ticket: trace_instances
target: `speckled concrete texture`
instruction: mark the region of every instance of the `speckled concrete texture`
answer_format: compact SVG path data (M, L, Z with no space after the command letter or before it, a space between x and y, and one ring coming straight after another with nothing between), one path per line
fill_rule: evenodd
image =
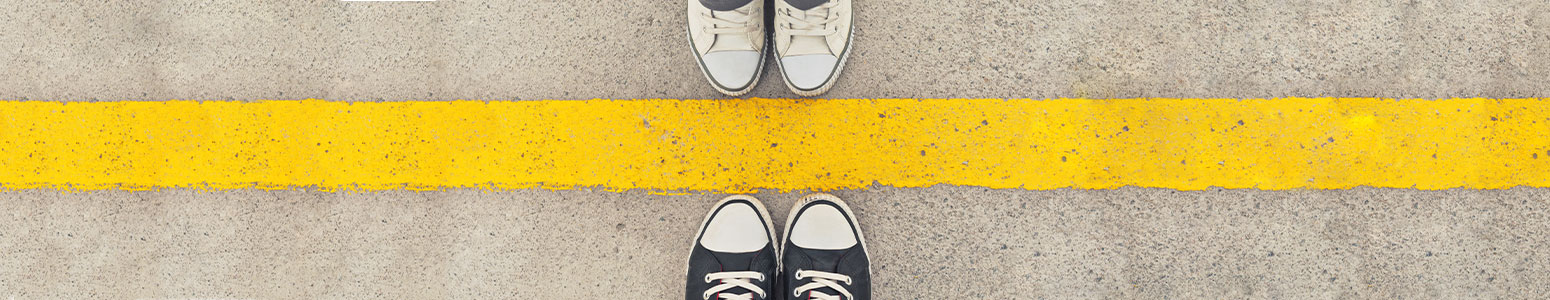
M879 299L1088 298L1541 298L1550 291L1550 191L1539 189L1422 191L1366 188L1327 191L1173 190L1149 189L1027 191L939 186L919 189L877 188L834 192L853 203L870 240ZM694 228L719 195L659 196L639 191L539 190L340 193L247 190L221 191L0 192L0 297L45 298L229 297L234 298L673 298L682 293L680 273ZM683 44L681 3L667 0L575 1L544 0L347 3L332 1L65 1L13 0L0 8L0 99L45 100L291 99L380 100L650 98L715 98ZM826 97L1269 97L1292 96L1461 97L1550 97L1550 4L1536 1L965 1L859 0L856 48L838 84ZM759 193L780 221L799 193ZM753 97L789 97L772 67Z
M214 1L64 1L14 0L0 10L0 62L8 76L0 76L0 99L71 100L262 99L397 100L651 98L719 98L699 73L685 42L682 4L675 0L564 1L552 0L400 2L341 2L332 0ZM1362 96L1367 97L1550 97L1550 35L1550 5L1543 1L1122 1L856 0L856 45L840 81L825 97L848 98L906 97L1002 97L1033 98ZM750 97L789 97L774 66Z
M1550 195L1543 189L1421 191L1365 188L1342 191L1161 190L1149 189L1027 191L940 186L921 189L882 188L834 193L850 202L869 239L878 299L1185 298L1536 298L1550 292ZM545 298L556 294L568 299L616 298L669 299L682 295L681 275L690 241L702 216L721 195L660 196L637 192L550 191L546 190L337 193L294 191L173 191L68 193L50 191L0 192L0 250L0 296L32 298ZM779 224L800 193L759 193Z

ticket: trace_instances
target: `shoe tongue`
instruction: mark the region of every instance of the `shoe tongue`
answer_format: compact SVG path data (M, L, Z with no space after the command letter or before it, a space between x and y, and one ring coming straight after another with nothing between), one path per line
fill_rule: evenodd
M826 295L834 296L838 296L845 300L852 300L850 299L844 298L844 294L826 286L821 287L805 291L799 299L809 299L811 294L815 292ZM844 285L844 282L836 282L837 284ZM789 288L794 288L799 285L793 285ZM799 284L805 284L808 282L805 281Z
M760 255L762 251L756 251L747 253L725 253L717 252L713 254L721 265L723 271L729 272L736 271L749 271L754 270L754 266L755 258Z
M802 55L823 54L834 55L830 50L827 42L825 38L821 36L793 36L784 56Z
M715 36L715 40L707 52L728 51L751 51L755 50L752 43L747 34L719 34ZM737 12L712 12L713 16L722 17L720 14L731 14Z
M799 299L804 300L811 299L810 295L815 292L821 294L840 297L843 300L853 300L844 297L844 294L827 287L818 288L806 291Z
M725 34L715 36L715 41L707 52L730 51L755 51L751 42L746 35Z
M767 259L758 259L764 250L746 253L724 253L718 252L712 253L721 265L723 272L750 271L760 272L773 266L761 266L766 264L758 264L762 261L770 261ZM747 294L754 292L741 287L737 287L721 292L729 294ZM761 283L757 281L751 281L756 285ZM713 295L711 299L719 299ZM755 299L759 299L755 293ZM720 284L718 282L713 284Z
M854 254L848 253L853 249L827 250L806 249L804 254L811 259L813 270L839 274L847 274L851 271L841 261ZM816 291L823 294L843 297L842 293L827 287L823 287L807 291L809 292ZM835 281L842 286L846 285L842 282ZM793 288L801 284L795 284L791 286ZM810 278L804 280L813 280ZM808 295L802 295L804 298ZM805 284L806 282L800 283Z

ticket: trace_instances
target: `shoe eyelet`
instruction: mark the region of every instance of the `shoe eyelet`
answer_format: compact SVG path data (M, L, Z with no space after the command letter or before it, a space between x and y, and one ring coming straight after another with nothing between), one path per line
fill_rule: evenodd
M710 279L709 275L706 275L704 278L704 282L707 283L708 283L712 282L711 277Z

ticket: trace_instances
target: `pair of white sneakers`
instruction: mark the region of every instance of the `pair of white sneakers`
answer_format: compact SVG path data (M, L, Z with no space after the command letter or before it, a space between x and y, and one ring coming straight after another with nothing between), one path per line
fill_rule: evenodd
M831 88L839 75L849 51L852 33L852 15L851 0L773 0L774 25L773 36L764 31L766 0L688 0L688 37L697 61L707 79L716 90L733 97L740 96L752 90L757 83L765 65L766 37L773 37L773 51L787 87L796 94L806 97L819 95Z

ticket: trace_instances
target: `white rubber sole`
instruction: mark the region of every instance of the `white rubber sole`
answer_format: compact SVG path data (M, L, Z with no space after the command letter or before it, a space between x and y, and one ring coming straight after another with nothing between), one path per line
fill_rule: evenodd
M864 234L859 223L855 217L856 216L846 203L837 197L826 193L814 193L802 197L789 211L785 225L785 231L780 244L783 248L789 241L789 236L794 220L801 208L812 202L821 201L825 201L833 203L847 216L858 241L863 251L869 261L868 266L868 277L872 275L870 260L871 256L866 245ZM777 261L783 262L784 251L777 253Z
M770 215L762 202L752 196L742 195L732 195L719 200L706 215L702 220L699 228L691 241L690 252L686 257L684 261L685 270L683 274L687 277L689 268L689 260L692 256L694 247L696 247L700 239L712 216L724 205L728 202L736 200L745 200L750 202L761 219L769 236L769 240L777 258L776 263L777 276L780 276L779 272L781 265L779 258L781 254L780 244L776 244L775 233Z

